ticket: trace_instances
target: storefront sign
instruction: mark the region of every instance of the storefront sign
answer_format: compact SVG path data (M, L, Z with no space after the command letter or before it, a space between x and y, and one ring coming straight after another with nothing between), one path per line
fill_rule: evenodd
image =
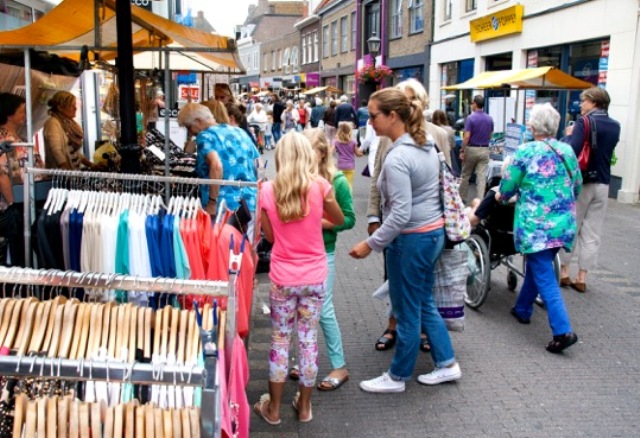
M524 5L516 5L492 14L470 21L470 36L472 42L482 41L499 37L515 33L522 33Z
M307 88L311 88L316 87L320 85L320 77L319 73L306 73L306 86Z
M196 102L200 102L200 90L199 86L191 86L179 85L179 100Z

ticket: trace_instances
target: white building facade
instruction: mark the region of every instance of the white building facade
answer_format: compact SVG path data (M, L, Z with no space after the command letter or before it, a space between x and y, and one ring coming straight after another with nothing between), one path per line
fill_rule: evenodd
M577 77L607 89L611 97L610 115L622 124L621 140L616 149L617 163L613 166L610 196L626 203L638 202L640 186L640 112L640 0L533 0L520 2L513 0L436 0L429 90L433 103L440 101L440 106L444 107L444 86L462 82L481 72L532 67L554 66ZM576 118L579 113L579 91L522 91L510 93L513 98L518 94L514 119L521 123L525 118L529 107L538 102L551 102L562 114L565 123ZM469 100L481 91L465 91L458 96L457 109L460 116L466 113ZM489 97L502 94L487 91Z

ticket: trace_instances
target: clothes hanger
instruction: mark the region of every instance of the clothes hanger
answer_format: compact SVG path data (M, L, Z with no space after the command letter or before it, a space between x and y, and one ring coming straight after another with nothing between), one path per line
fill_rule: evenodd
M26 317L20 321L20 323L22 330L22 338L17 338L14 346L18 351L17 356L24 356L27 352L29 344L31 340L32 333L38 307L42 304L36 301L32 301L28 304L26 313Z
M30 308L31 303L33 302L31 297L23 299L23 304L20 311L18 320L15 322L18 324L18 328L11 345L8 347L12 349L18 349L19 345L22 340L25 330L26 326L25 322L27 318L27 314Z
M174 362L177 355L177 347L178 331L180 319L180 313L179 309L171 307L171 314L170 333L168 351L168 356L173 356Z
M100 403L91 403L91 438L102 438L102 425L100 409Z
M70 401L69 397L64 396L58 399L58 405L57 414L58 412L57 423L58 437L68 437L68 429L69 409Z
M90 438L91 434L90 433L90 407L92 404L83 402L79 404L79 438Z
M188 327L187 328L188 320L188 310L180 310L179 327L178 341L177 360L177 364L185 365L186 353L187 333Z
M64 315L64 311L68 302L64 302L59 302L57 306L56 306L52 330L51 331L50 341L47 349L48 353L47 356L50 358L56 357L60 341ZM45 344L47 341L45 338Z
M160 347L163 319L164 314L161 310L157 310L155 314L154 333L153 339L154 343L153 344L152 357L154 357L161 354Z
M79 438L79 404L78 400L71 400L69 406L69 424L68 428L69 432L69 438Z
M143 406L139 405L135 407L135 427L134 436L140 438L145 438L145 415L144 417L145 409Z
M190 426L189 413L189 409L185 408L184 408L180 410L180 418L182 433L182 438L192 438L192 435Z
M172 410L170 409L166 409L162 410L162 422L164 429L164 437L173 437Z
M135 361L136 351L137 347L138 331L138 313L139 307L133 305L130 311L129 334L128 351L128 355L127 362L131 363Z
M27 404L25 419L25 432L24 437L33 437L36 435L37 425L37 408L36 401L28 401Z
M123 435L124 420L123 415L123 406L120 402L115 406L114 413L114 418L113 437L122 437Z
M95 304L91 306L90 319L89 335L85 352L83 357L88 360L96 350L96 340L100 340L100 332L102 325L101 317L102 313L101 304Z
M129 303L120 307L124 307L120 313L121 317L122 324L117 327L122 331L119 334L120 338L120 342L116 351L116 359L126 360L128 357L129 331L130 325L132 304Z
M172 423L172 438L183 438L182 426L181 413L182 409L173 409L170 411Z
M5 338L3 344L3 348L10 350L14 342L14 339L16 335L17 327L18 326L22 308L26 300L22 299L17 299L13 307L13 310Z
M108 437L114 437L114 421L115 407L111 406L106 408L106 414L104 418L104 431L103 436Z
M46 432L46 437L57 437L57 412L58 398L56 395L47 398L46 415L46 425L47 423Z
M108 302L110 303L103 304L103 315L102 320L101 339L98 346L99 348L103 348L108 351L109 341L109 333L110 327L111 311L114 306L113 302Z
M50 317L52 306L53 308L53 300L44 301L36 313L36 320L33 334L28 348L28 352L40 352L44 342L45 334Z
M125 405L124 426L124 438L135 438L135 404L132 402L130 402Z
M0 326L0 346L4 346L4 341L9 328L9 325L11 321L14 307L17 302L18 301L12 298L8 298L3 312L2 318L2 322Z
M144 413L144 420L145 428L144 432L145 432L144 438L156 438L155 433L155 421L154 408L151 404L147 404L143 409Z
M44 339L43 343L40 349L43 352L48 352L51 342L52 337L54 330L56 319L56 313L58 308L66 303L66 297L58 294L52 301L49 318L45 332Z
M145 321L145 307L138 307L136 312L137 316L137 326L136 343L135 347L137 350L144 351Z
M87 348L89 340L89 333L91 325L93 320L92 315L94 308L98 306L98 304L85 303L85 311L83 317L81 329L80 334L80 338L76 354L74 358L77 359L86 357Z
M38 437L46 436L46 412L47 398L41 397L36 400L37 424L36 431Z
M196 407L189 408L190 429L193 437L201 437L200 430L200 409Z
M108 332L109 336L108 341L108 358L116 358L116 347L117 337L118 329L117 331L118 319L118 310L120 306L113 306L110 310L110 323Z
M14 417L14 421L12 434L12 438L22 438L22 431L24 420L27 398L26 394L19 394L15 399Z
M84 315L86 310L90 310L86 308L86 304L82 302L77 305L76 315L71 334L71 338L69 354L69 359L76 359L78 353L83 322L84 320Z
M163 411L161 408L157 407L155 408L154 409L154 421L156 425L155 432L155 436L158 438L165 438L165 431L163 417ZM169 438L171 437L166 437Z
M80 302L76 299L70 299L65 305L61 335L60 346L56 357L69 358L69 352L70 354L73 332L75 325L76 316Z
M145 311L144 339L144 352L143 356L147 359L151 359L153 353L151 349L151 330L153 325L152 323L154 319L153 309L149 308L146 308Z
M161 340L160 351L163 358L166 358L168 354L168 338L170 330L171 314L171 306L167 305L162 311L164 315L163 316L161 332Z

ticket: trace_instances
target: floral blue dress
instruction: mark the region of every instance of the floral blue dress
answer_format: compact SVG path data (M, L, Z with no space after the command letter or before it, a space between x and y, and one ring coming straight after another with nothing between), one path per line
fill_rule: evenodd
M582 178L577 159L571 147L567 144L554 139L549 139L542 141L534 141L520 145L503 175L500 187L501 199L506 200L518 194L514 224L514 236L515 246L518 251L525 254L534 253L553 248L565 248L568 252L572 248L576 232L576 199L582 188Z

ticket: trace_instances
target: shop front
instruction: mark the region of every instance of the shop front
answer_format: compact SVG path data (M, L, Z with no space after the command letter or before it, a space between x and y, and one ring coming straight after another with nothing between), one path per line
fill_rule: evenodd
M622 124L622 135L616 151L619 160L612 168L612 195L626 201L637 201L640 182L640 153L635 146L640 135L637 125L640 90L637 79L640 74L640 58L636 52L640 40L637 17L638 7L636 2L614 4L601 0L560 5L549 0L506 7L489 4L478 6L478 12L468 13L442 24L442 17L437 16L431 51L430 96L440 95L440 108L454 109L456 117L467 115L472 95L480 93L489 98L498 94L507 95L518 100L514 117L518 123L524 123L533 104L550 102L562 115L561 130L579 115L579 91L554 90L492 91L471 90L454 93L443 90L446 86L464 81L482 72L552 66L577 78L607 89L611 97L610 115Z

